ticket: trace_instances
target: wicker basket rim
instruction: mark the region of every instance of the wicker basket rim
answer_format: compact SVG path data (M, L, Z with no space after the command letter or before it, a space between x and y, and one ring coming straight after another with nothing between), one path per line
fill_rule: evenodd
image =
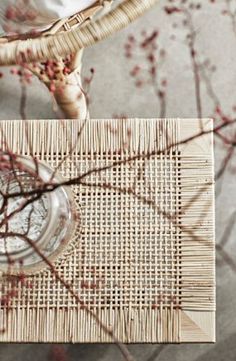
M123 2L110 12L94 22L89 22L82 27L78 27L68 31L61 32L51 35L38 37L38 38L22 40L17 40L0 44L0 65L11 65L23 63L29 63L51 59L58 59L72 53L75 53L82 49L94 44L98 41L102 40L125 27L130 23L135 20L155 4L157 0L125 0Z

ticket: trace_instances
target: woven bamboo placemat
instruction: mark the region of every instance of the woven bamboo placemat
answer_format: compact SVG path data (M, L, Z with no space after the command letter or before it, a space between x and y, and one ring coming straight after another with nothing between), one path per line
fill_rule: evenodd
M185 119L129 119L125 120L88 120L85 125L82 120L65 120L1 121L0 145L3 150L7 143L14 152L24 155L31 153L55 167L60 165L60 172L67 178L76 177L90 170L84 181L90 184L72 186L80 215L80 225L73 240L63 256L56 264L56 269L80 297L84 304L96 314L106 327L113 330L117 338L123 342L213 342L215 337L214 197L212 121L208 119L201 120ZM14 286L17 291L9 306L2 304L0 308L0 342L113 342L112 338L98 325L96 321L55 278L49 269L29 277L28 281L15 280ZM2 277L1 298L13 287L9 279ZM93 170L105 166L101 173ZM66 154L65 162L60 163ZM78 134L83 129L78 140Z

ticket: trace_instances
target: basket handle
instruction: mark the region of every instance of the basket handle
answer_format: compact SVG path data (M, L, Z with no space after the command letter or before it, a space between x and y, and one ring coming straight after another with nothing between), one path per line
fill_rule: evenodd
M98 41L102 40L125 27L140 16L155 4L158 0L126 0L116 8L101 18L93 22L88 23L83 27L74 29L70 31L33 39L22 40L18 40L3 44L0 45L0 65L13 65L22 62L29 63L51 59L58 59L66 56L69 54L75 54L80 50L94 44Z

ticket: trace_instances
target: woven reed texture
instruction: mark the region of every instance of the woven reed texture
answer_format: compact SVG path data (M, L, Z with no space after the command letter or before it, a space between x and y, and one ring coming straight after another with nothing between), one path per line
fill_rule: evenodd
M69 31L62 32L44 37L44 36L34 39L22 40L18 40L7 43L0 44L0 65L13 65L22 61L22 54L25 63L31 63L36 61L40 61L48 59L60 59L61 57L65 57L69 54L73 54L84 48L94 44L98 41L106 38L115 32L120 30L136 19L157 2L157 0L124 0L123 3L100 19L98 19L94 22L89 22L81 28L77 28Z
M0 145L3 150L6 144L15 152L28 156L31 150L35 156L55 167L60 164L60 172L68 179L76 177L90 170L106 166L102 172L92 171L83 180L94 185L74 185L73 189L81 221L75 236L65 254L55 264L56 269L89 308L94 311L106 327L113 329L116 336L122 342L214 342L215 291L213 148L211 120L151 119L139 119L115 120L88 120L78 140L77 135L83 126L83 120L67 120L1 121ZM10 306L2 305L0 309L0 327L5 330L0 335L0 341L15 342L114 342L111 338L55 278L49 269L29 277L31 287L3 276L1 291L2 297L14 287L18 289L18 293L13 299ZM184 141L203 130L207 133L188 142ZM127 190L127 192L117 191L117 188ZM61 159L67 155L62 165ZM134 188L136 197L132 192Z

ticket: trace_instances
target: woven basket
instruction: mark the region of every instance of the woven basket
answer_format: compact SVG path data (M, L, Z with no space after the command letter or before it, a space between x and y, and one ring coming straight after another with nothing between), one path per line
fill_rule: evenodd
M25 36L0 38L0 65L28 64L53 59L57 61L61 69L63 65L62 60L70 54L76 55L71 65L71 71L69 75L64 75L62 70L59 81L56 84L56 88L60 90L54 94L57 102L68 118L80 118L84 117L86 113L85 101L83 93L81 97L80 80L78 74L81 68L81 53L82 49L94 44L98 41L102 40L119 30L125 27L140 16L147 10L157 2L157 0L125 0L111 11L107 11L115 0L103 1L99 0L91 7L80 13L66 19L60 20L47 31L34 38ZM39 78L43 82L49 87L49 81L33 67L28 69L33 71ZM94 20L94 17L99 10L101 14L106 14ZM61 90L63 86L63 93Z

